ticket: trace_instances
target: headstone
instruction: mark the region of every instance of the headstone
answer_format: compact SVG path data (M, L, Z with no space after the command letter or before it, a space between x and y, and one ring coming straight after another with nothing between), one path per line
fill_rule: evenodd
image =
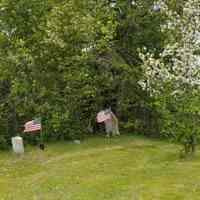
M23 154L24 152L24 148L23 141L22 137L18 136L14 137L13 136L11 140L12 142L13 151L18 154Z
M103 123L105 123L105 128L107 136L110 136L113 132L113 123L112 119L108 119L110 120L107 120Z
M109 112L109 110L105 111L109 114L110 114L111 118L105 121L104 120L106 132L108 137L110 137L111 135L115 136L113 135L120 135L119 130L118 124L118 120L114 113L110 110Z
M80 140L74 140L75 145L76 144L80 144L81 143Z

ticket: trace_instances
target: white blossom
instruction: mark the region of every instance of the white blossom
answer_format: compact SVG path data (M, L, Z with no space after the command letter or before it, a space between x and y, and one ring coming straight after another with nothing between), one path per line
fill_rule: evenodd
M156 59L154 55L148 53L144 54L140 54L140 56L143 61L143 69L145 73L145 79L148 80L150 89L158 94L161 89L161 86L166 83L171 82L174 87L174 91L178 91L186 84L191 87L200 87L200 56L194 54L199 49L200 39L200 4L199 0L188 0L185 5L181 16L177 13L170 10L167 6L164 1L157 2L160 6L162 12L166 14L168 18L165 24L161 25L162 32L167 32L174 31L178 34L174 36L172 42L167 42L162 53L161 53L159 58ZM177 35L179 38L177 39Z

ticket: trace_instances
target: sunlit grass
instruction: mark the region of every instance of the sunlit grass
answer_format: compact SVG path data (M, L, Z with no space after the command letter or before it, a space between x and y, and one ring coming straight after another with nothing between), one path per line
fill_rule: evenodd
M10 152L0 152L0 199L11 200L94 200L148 200L173 199L188 200L200 199L200 159L197 157L190 160L180 160L178 152L180 148L176 145L156 140L152 140L133 136L120 136L122 137L109 139L101 138L93 138L82 141L80 145L69 142L59 142L47 145L47 149L43 152L36 147L25 147L26 152L24 156L17 156Z

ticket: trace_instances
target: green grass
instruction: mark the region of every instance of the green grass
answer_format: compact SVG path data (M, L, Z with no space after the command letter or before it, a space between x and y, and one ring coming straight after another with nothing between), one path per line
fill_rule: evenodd
M190 160L180 160L178 152L180 147L174 144L170 144L162 141L154 140L131 136L120 136L122 137L109 139L101 138L93 138L85 140L79 145L67 142L48 144L46 151L42 152L36 147L27 147L24 157L15 155L11 152L0 152L0 200L98 200L174 200L191 200L200 199L200 159L197 157Z

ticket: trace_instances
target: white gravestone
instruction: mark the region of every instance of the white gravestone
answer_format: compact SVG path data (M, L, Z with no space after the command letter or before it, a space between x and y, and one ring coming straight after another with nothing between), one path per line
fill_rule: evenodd
M104 121L105 125L106 133L107 133L107 137L110 137L111 135L115 136L113 135L120 135L119 130L118 124L118 120L117 118L112 111L108 109L107 111L106 109L106 113L110 115L110 119L108 119Z
M80 144L82 142L79 140L74 140L75 145L76 144Z
M14 137L12 137L12 143L13 151L18 154L23 154L24 152L24 148L23 141L22 137L18 136Z

